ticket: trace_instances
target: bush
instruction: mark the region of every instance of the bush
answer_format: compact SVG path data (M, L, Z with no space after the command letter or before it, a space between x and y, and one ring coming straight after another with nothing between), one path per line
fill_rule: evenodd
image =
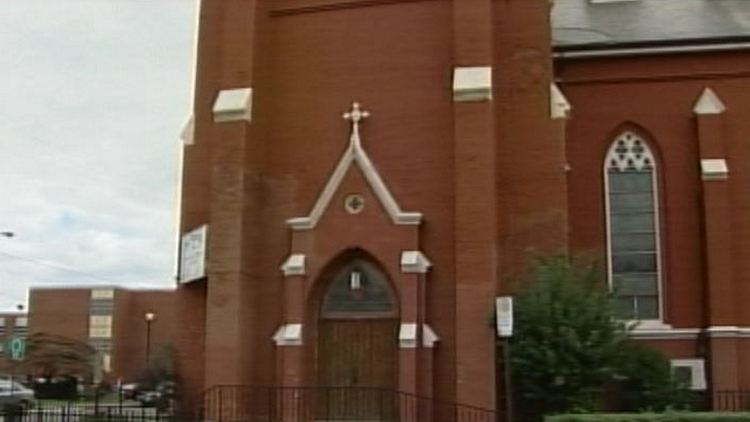
M515 408L536 420L538 415L576 411L596 411L605 388L615 375L621 346L628 336L625 326L615 318L612 297L596 270L592 268L575 268L564 255L538 259L528 287L516 296L515 319L516 332L511 340L513 380Z
M672 382L670 362L658 351L628 338L629 327L616 317L613 294L608 289L601 272L593 267L579 267L572 265L566 255L537 258L531 280L515 298L515 332L511 340L512 352L511 361L514 405L519 418L529 420L541 420L542 415L576 412L627 411L686 409L689 398L689 393Z
M570 414L549 416L545 418L545 422L750 422L750 413L744 412L727 413L715 412L665 412L663 413L631 413L609 414Z
M675 382L672 377L670 362L662 353L644 344L631 341L625 341L622 346L616 369L617 379L617 404L611 404L606 408L610 410L627 411L661 411L669 409L688 409L692 400L689 391Z

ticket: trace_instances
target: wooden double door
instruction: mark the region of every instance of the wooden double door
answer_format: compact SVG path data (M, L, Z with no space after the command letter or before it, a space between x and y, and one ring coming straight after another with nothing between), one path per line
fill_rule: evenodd
M398 321L393 318L363 318L361 319L321 319L319 323L317 369L318 385L322 387L317 402L317 412L320 419L335 420L394 420L397 405L395 392L397 383L397 357Z

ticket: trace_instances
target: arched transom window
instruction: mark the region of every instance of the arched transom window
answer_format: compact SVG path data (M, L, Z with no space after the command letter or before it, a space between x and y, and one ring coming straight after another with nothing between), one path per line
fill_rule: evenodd
M610 284L616 294L619 311L624 319L643 320L661 320L661 286L657 177L657 167L653 154L645 140L632 132L625 132L612 143L606 158L604 172L606 191L608 265Z
M394 316L397 310L395 296L385 276L375 265L364 259L355 259L338 271L329 285L325 294L322 305L322 318L377 318Z

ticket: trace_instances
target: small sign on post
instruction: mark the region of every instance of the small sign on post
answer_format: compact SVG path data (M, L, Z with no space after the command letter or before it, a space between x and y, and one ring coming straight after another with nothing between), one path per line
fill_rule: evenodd
M513 298L509 296L496 297L496 323L497 333L500 338L507 338L512 337L513 331Z
M496 324L497 334L502 340L504 375L505 390L506 422L513 422L513 398L511 351L511 338L513 334L513 298L509 296L496 297Z
M8 340L6 347L8 351L11 360L18 361L24 360L26 356L26 339L22 337L13 337Z

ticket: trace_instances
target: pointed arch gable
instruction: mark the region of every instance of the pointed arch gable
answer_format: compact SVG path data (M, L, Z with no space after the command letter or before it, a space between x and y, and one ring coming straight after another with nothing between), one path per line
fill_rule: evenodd
M660 206L661 195L659 185L660 160L651 141L642 136L640 131L629 125L622 129L610 142L603 160L603 175L605 194L608 278L610 285L614 290L620 312L626 319L650 321L663 321L664 309Z

